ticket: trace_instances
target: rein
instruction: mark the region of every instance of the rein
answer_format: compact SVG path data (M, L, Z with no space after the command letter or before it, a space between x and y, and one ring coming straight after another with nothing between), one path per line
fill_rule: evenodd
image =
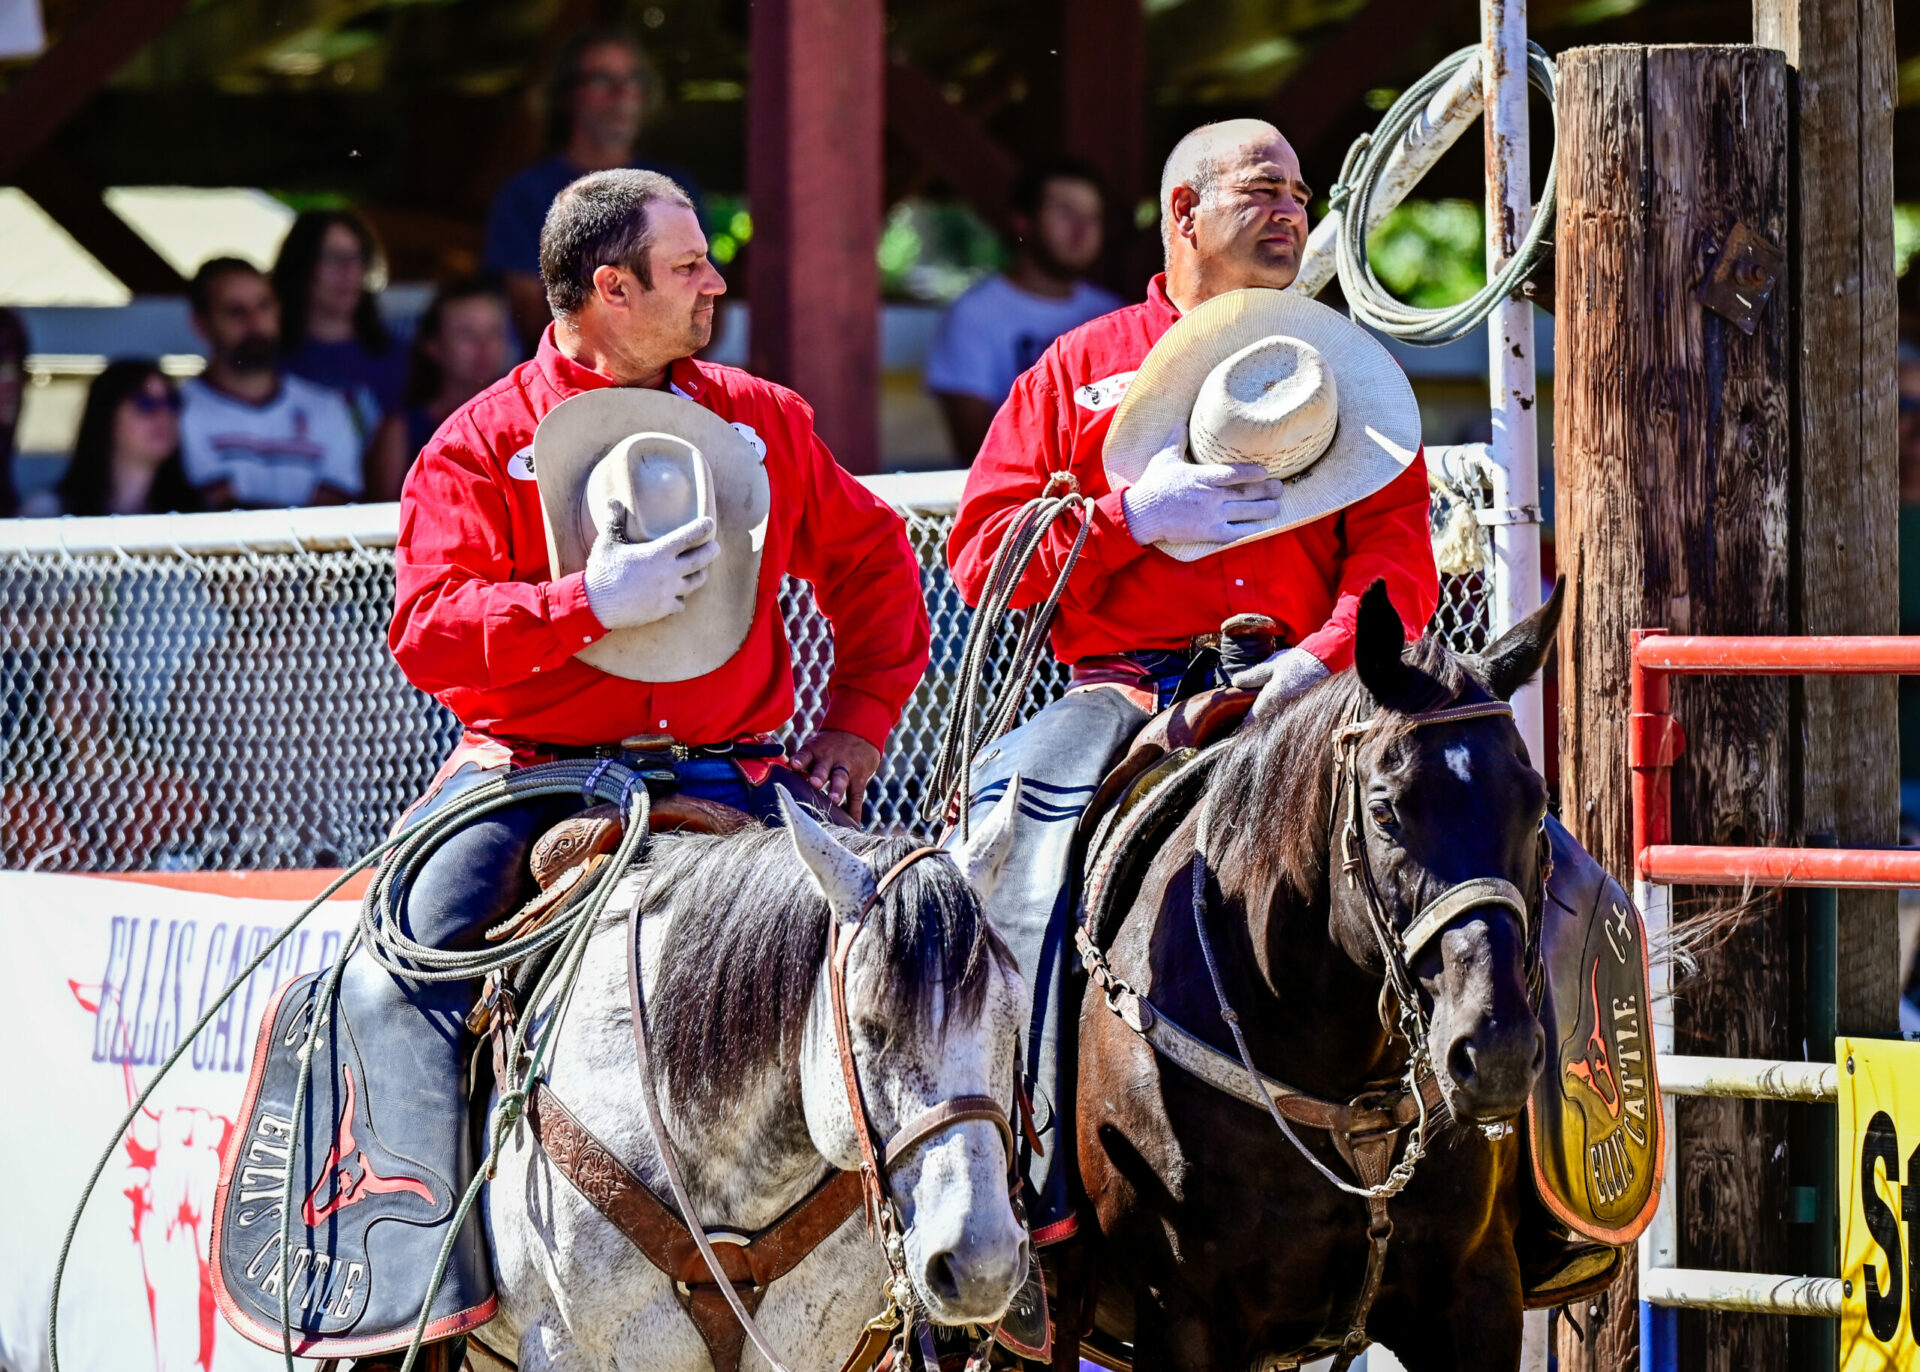
M880 877L843 940L831 912L828 917L828 986L840 1069L862 1158L858 1174L870 1232L879 1238L891 1272L885 1288L889 1306L869 1324L847 1366L872 1365L866 1355L877 1357L888 1343L903 1344L911 1329L925 1358L932 1350L931 1334L923 1318L907 1319L915 1304L887 1171L912 1149L955 1124L982 1119L997 1125L1011 1169L1016 1152L1008 1115L992 1097L965 1094L936 1104L908 1121L891 1140L882 1142L867 1110L852 1047L845 972L854 941L894 883L913 865L944 850L924 846L907 854ZM659 1145L662 1164L679 1217L738 1324L774 1372L790 1372L760 1329L735 1287L694 1210L665 1124L652 1067L639 965L639 907L637 901L628 912L629 990L634 1040L649 1125ZM905 1367L904 1359L896 1356L895 1367Z

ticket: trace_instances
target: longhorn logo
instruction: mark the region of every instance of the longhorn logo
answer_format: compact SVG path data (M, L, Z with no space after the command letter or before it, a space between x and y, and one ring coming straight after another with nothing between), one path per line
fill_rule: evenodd
M319 1180L302 1204L301 1221L309 1228L375 1194L411 1193L424 1199L431 1207L438 1204L431 1188L421 1179L402 1175L387 1176L376 1173L365 1152L357 1147L354 1129L357 1089L351 1065L342 1065L347 1100L336 1128L334 1141ZM323 1203L317 1203L330 1187L332 1192Z
M1593 1012L1593 1027L1586 1041L1587 1053L1580 1059L1566 1064L1565 1075L1583 1084L1600 1099L1612 1119L1619 1119L1622 1107L1620 1094L1612 1065L1610 1052L1603 1034L1597 991L1598 960L1592 964L1590 979L1590 1001ZM1606 1089L1602 1091L1599 1081L1604 1079Z

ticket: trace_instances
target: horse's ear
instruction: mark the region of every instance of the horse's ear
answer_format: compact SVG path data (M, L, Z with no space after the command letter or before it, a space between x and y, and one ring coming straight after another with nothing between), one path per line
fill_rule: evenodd
M982 822L970 826L969 839L953 848L952 857L977 894L983 897L994 887L1011 849L1021 789L1021 778L1016 771L1009 779L1005 792Z
M1490 690L1498 699L1508 700L1540 670L1553 644L1564 602L1565 578L1558 577L1551 595L1543 605L1516 624L1491 645L1473 665Z
M778 797L784 822L799 857L836 914L846 914L862 909L875 893L877 881L870 865L840 842L782 789Z
M1383 579L1376 579L1362 595L1357 614L1355 644L1355 670L1376 703L1387 708L1398 708L1426 679L1405 662L1403 655L1406 643L1404 624L1390 599Z

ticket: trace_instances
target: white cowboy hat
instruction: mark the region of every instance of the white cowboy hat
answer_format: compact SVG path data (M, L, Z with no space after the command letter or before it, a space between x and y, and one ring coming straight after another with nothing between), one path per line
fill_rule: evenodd
M636 543L662 537L695 518L713 516L720 550L703 585L689 595L682 610L649 625L614 631L575 654L590 665L622 678L663 683L697 678L721 666L740 649L753 622L770 494L761 445L711 411L669 391L609 387L571 397L546 414L535 431L532 462L544 518L550 575L556 579L582 569L616 499L628 510L627 537Z
M1419 410L1406 375L1378 340L1339 313L1310 299L1274 289L1244 289L1213 298L1185 315L1156 343L1128 385L1105 440L1103 455L1108 481L1117 490L1138 480L1177 424L1188 425L1190 459L1199 462L1256 462L1283 480L1280 514L1234 544L1163 544L1163 551L1184 562L1321 518L1380 490L1415 460L1421 444Z

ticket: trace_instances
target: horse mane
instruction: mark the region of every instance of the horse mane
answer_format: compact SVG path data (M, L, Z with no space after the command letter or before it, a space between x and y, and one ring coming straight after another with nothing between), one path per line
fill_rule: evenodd
M798 1041L826 955L829 907L783 829L750 828L724 837L671 837L655 842L637 899L643 912L671 905L675 916L649 1009L655 1048L673 1098L687 1108L736 1099L751 1076L776 1062ZM930 1021L936 1001L971 1019L981 1011L992 961L1011 966L1011 956L986 919L971 887L951 860L930 859L913 864L896 880L859 937L884 941L887 968L882 1009L890 1022ZM919 845L911 839L842 832L835 836L882 872Z
M1375 757L1394 747L1411 731L1405 716L1450 704L1479 681L1439 639L1429 634L1406 648L1399 693L1391 703L1376 702L1355 670L1339 672L1307 691L1269 719L1244 726L1224 747L1200 814L1214 871L1231 874L1249 892L1286 893L1299 903L1311 902L1327 883L1332 822L1331 791L1335 735L1344 726L1374 715L1382 720L1361 745Z

